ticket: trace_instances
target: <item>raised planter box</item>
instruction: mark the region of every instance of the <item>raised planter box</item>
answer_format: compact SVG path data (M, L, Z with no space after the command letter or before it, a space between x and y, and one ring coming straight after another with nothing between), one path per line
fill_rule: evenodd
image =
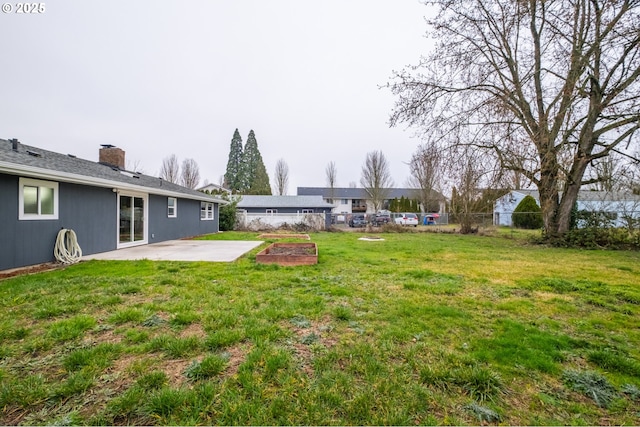
M274 243L256 255L256 262L262 264L277 264L283 266L312 265L317 263L318 253L316 243Z
M282 233L266 233L258 236L259 239L277 239L292 238L299 239L310 240L310 236L307 234L302 234Z

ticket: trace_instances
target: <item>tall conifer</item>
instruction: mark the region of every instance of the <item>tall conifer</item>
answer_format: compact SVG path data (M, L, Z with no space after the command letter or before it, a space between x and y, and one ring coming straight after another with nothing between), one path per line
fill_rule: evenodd
M242 139L237 128L236 127L231 143L226 172L224 177L225 187L235 192L242 192L245 188L242 182L242 168L243 152Z
M254 131L252 129L248 136L242 159L242 181L245 194L260 195L271 195L271 188L268 175L260 153Z

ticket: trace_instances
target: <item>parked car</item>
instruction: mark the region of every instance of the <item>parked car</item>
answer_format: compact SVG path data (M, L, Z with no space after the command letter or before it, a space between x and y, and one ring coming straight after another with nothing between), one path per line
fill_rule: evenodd
M374 217L372 221L373 225L378 226L380 226L391 222L391 215L388 213L379 213L374 216Z
M404 225L417 227L418 223L419 223L418 216L414 213L401 213L400 216L396 217L395 219L395 223L400 225Z
M367 224L366 218L364 214L355 214L350 217L348 225L349 224L350 227L365 227Z

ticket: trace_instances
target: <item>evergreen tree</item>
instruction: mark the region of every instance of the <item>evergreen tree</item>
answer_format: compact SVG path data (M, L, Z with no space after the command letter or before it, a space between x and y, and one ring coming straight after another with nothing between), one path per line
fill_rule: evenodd
M406 201L404 197L405 196L401 196L399 203L400 209L403 212L407 211L406 210Z
M512 215L512 221L514 226L518 228L535 229L542 228L543 222L541 210L533 196L527 195L522 200L515 209Z
M247 140L242 158L242 181L245 194L260 195L271 195L271 188L268 175L260 153L254 131L250 130Z
M234 192L240 192L244 190L242 183L242 164L243 154L242 139L239 133L238 129L236 129L232 138L226 172L224 176L224 186Z
M247 194L266 195L272 195L272 192L268 174L264 165L261 158L258 164L257 169L254 178L250 187Z

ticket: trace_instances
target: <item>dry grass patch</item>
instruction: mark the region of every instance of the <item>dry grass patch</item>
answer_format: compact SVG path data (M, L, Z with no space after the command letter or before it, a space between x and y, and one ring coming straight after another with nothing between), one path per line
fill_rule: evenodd
M180 332L179 336L182 338L194 337L202 339L206 338L207 334L203 327L200 323L193 323L188 325Z

